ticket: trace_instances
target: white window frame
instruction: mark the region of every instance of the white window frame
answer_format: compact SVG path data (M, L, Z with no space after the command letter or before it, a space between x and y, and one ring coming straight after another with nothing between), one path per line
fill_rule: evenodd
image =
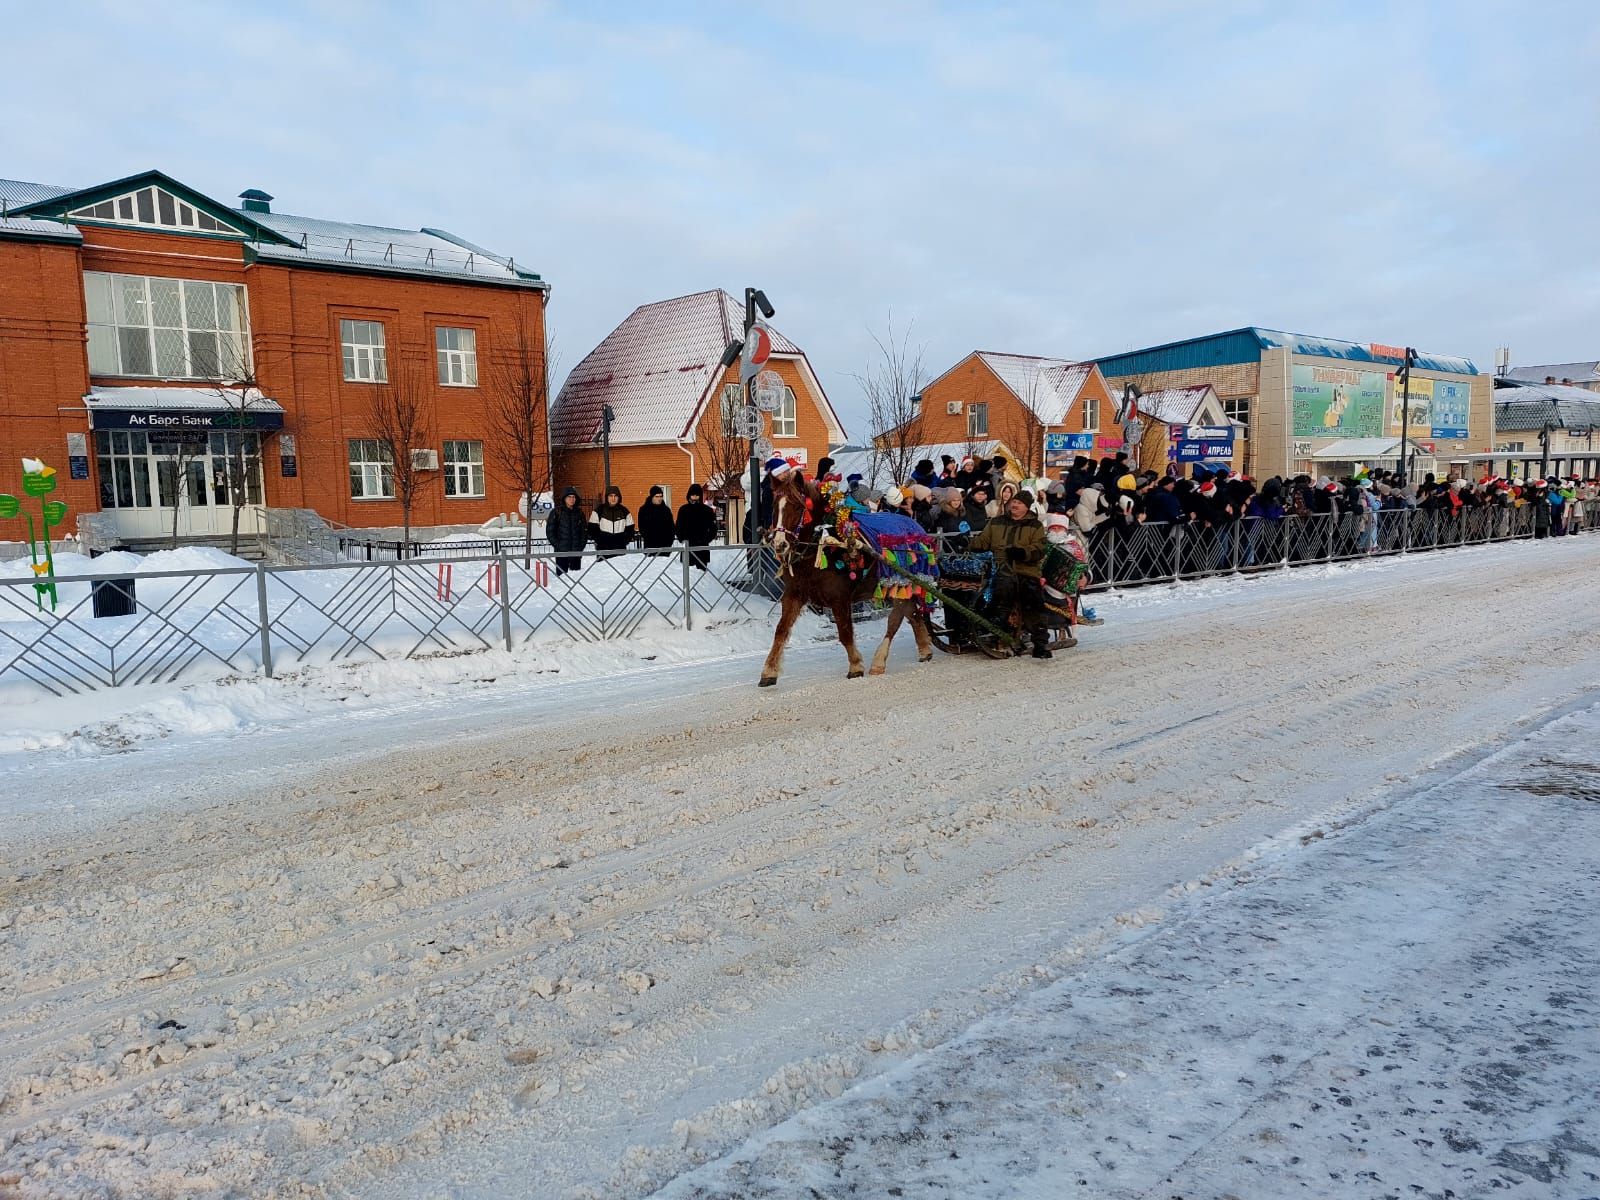
M151 184L141 188L67 212L67 219L101 221L114 224L154 229L240 238L245 236L240 230L205 213L166 189ZM163 200L168 201L173 211L171 222L162 218ZM142 200L148 203L150 216L147 220L142 214Z
M340 318L340 333L342 373L344 382L371 383L387 383L386 332L383 322L354 318ZM377 339L357 341L357 337Z
M1083 431L1088 432L1099 431L1100 398L1092 396L1086 396L1083 400L1081 414Z
M443 484L445 497L456 499L483 499L486 494L486 480L482 440L456 439L443 442Z
M967 435L968 439L988 437L988 402L969 402L966 407L967 411Z
M1246 396L1221 398L1221 403L1225 419L1238 422L1248 428L1250 403L1250 398Z
M478 374L475 329L463 327L437 326L436 331L436 352L439 386L473 388L478 387Z
M349 438L347 442L347 457L349 462L351 500L366 501L396 499L394 464L387 442L375 438Z
M798 438L797 399L793 389L785 385L778 410L772 414L772 422L771 429L773 438Z
M164 276L154 277L89 271L84 274L90 376L165 379L231 379L252 371L252 349L249 334L248 295L244 285ZM178 296L178 325L156 325L152 289L157 285L175 285ZM215 371L202 370L197 351L209 335L215 348ZM144 346L149 370L130 369L129 353L135 344ZM202 293L210 296L211 323L207 326L198 310L191 314L191 304ZM175 345L182 358L176 371L161 370L163 354ZM224 326L218 316L224 293L231 297L233 317L231 325ZM132 297L141 319L129 319L125 313L125 297Z

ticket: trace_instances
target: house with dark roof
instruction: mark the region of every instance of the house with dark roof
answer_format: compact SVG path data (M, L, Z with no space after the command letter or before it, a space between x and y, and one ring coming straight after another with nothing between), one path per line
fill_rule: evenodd
M661 485L672 505L681 503L689 485L697 483L726 499L742 497L752 441L740 427L746 407L738 366L723 366L724 350L743 333L743 305L725 290L715 289L639 306L582 359L563 384L551 413L551 442L556 461L555 487L575 486L586 499L599 498L608 480L622 489L625 503L636 510L652 486ZM755 437L759 458L777 454L813 468L846 433L803 349L774 328L767 328L771 351L761 383L768 397Z
M1252 476L1340 474L1358 465L1395 466L1405 444L1417 470L1443 470L1462 456L1489 451L1495 438L1491 380L1466 358L1423 352L1415 355L1409 388L1399 387L1404 348L1396 344L1354 342L1251 326L1109 355L1096 360L1114 389L1131 382L1147 393L1167 388L1211 385L1228 417L1245 435L1236 459Z
M1535 365L1509 368L1502 378L1529 383L1576 387L1593 392L1600 392L1600 361L1581 361L1564 363Z
M1574 473L1586 479L1600 477L1600 395L1581 386L1530 382L1511 374L1495 379L1494 401L1496 432L1495 450L1508 461L1535 459L1545 464L1548 470L1563 477Z
M499 368L515 357L543 359L547 282L515 260L439 228L404 229L274 212L270 194L252 188L228 205L161 171L74 188L0 179L0 464L28 455L57 467L72 512L110 511L125 539L228 531L237 500L248 532L266 507L309 508L346 525L385 526L401 523L390 447L376 438L373 397L409 388L422 412L415 444L402 448L420 477L413 524L474 524L517 506L518 490L495 469L492 414Z

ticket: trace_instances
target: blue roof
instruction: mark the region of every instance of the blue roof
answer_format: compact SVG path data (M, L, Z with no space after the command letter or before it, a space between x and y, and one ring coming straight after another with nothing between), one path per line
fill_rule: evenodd
M1251 326L1110 356L1097 360L1104 375L1110 377L1188 369L1205 368L1257 361L1264 349L1284 347L1294 354L1376 364L1389 368L1401 366L1401 358L1375 354L1367 344L1292 333ZM1475 366L1465 358L1417 352L1414 364L1418 369L1450 374L1479 374Z

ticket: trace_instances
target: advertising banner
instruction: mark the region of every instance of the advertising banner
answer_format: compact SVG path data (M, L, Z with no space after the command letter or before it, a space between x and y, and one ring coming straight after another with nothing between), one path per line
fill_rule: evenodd
M1206 462L1231 459L1234 451L1234 428L1230 426L1192 426L1172 426L1170 430L1171 445L1169 451L1169 460L1184 463Z
M1465 440L1469 437L1470 383L1438 380L1433 382L1433 408L1431 434L1433 438Z
M1080 454L1089 455L1095 450L1095 433L1047 433L1044 438L1045 466L1057 468L1070 466L1074 457Z
M1382 435L1385 389L1385 373L1297 363L1293 368L1293 437L1374 437Z
M1409 384L1409 433L1412 438L1429 436L1433 427L1434 379L1412 378ZM1402 434L1402 422L1405 411L1406 395L1401 391L1398 374L1390 373L1392 394L1387 432L1396 435Z

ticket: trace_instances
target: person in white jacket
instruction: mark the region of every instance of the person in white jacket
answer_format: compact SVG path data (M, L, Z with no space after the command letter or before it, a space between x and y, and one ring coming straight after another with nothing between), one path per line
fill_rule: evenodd
M1073 525L1083 536L1087 537L1108 518L1109 513L1100 486L1094 482L1084 486L1080 491L1077 505L1072 514Z

